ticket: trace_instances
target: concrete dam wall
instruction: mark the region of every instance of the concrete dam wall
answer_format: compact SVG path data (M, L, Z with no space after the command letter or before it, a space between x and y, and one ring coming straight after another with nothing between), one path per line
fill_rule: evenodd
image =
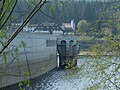
M2 68L0 73L0 88L3 87L11 85L17 83L26 79L30 79L30 76L25 73L28 72L30 68L31 77L34 78L39 76L55 68L57 64L56 59L57 50L56 37L49 35L44 35L37 33L20 33L13 41L8 48L9 51L7 57L7 65L2 63L2 57L0 57L0 68ZM16 48L14 47L19 47L19 46L21 43L21 41L25 42L26 45L25 48L21 47L18 50L18 55L16 50L16 52L14 52L14 54L16 57L13 58L9 53L14 49ZM29 67L28 69L28 65L29 63ZM28 59L28 64L27 62Z

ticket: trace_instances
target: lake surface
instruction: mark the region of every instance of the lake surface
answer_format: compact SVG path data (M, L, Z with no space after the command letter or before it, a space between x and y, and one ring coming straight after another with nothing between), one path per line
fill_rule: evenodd
M87 78L80 78L80 70L77 69L73 70L66 70L62 68L55 68L55 69L37 78L32 81L34 83L32 83L33 89L32 88L32 87L26 87L26 89L25 90L86 90L85 87L89 85L87 84L90 84L90 79L86 77ZM19 84L15 85L2 89L0 90L20 90L20 86L19 88L18 85ZM85 57L80 59L79 59L77 63L78 65L76 67L80 65L80 64L86 62L84 61L88 59L89 61L89 59ZM112 84L110 88L112 89L100 89L103 90L116 90L113 86L112 88ZM116 60L117 63L117 59L116 58L112 58L112 60ZM118 64L120 60L120 59L118 59ZM120 75L120 74L118 75L119 77ZM113 65L112 68L114 67Z
M70 74L70 71L64 69L59 67L60 68L55 68L55 69L37 78L33 80L33 86L34 90L84 90L82 89L86 86L89 79L81 79L83 80L79 79L79 77L77 75L78 71L77 73L77 70L74 70L74 72L72 72L72 76L68 74ZM3 90L20 90L20 86L19 88L18 85L14 85L6 88L0 89ZM26 90L32 90L32 87L27 87ZM78 63L79 65L79 62Z
M76 76L76 74L72 76L69 76L69 71L64 70L60 68L59 68L57 69L56 69L46 74L40 78L37 78L34 84L34 89L37 90L81 90L85 87L82 85L85 85L85 80L84 82L79 79L80 78Z

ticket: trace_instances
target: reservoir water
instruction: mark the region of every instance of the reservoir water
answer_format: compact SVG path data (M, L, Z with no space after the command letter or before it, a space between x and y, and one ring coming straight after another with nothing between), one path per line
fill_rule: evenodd
M79 77L77 75L77 71L74 71L72 74L72 76L68 74L71 72L60 67L59 68L55 68L55 69L37 78L32 81L33 82L33 86L34 90L83 90L83 89L87 83L85 82L89 81L87 79L83 80L79 79ZM17 83L17 85L13 85L6 88L0 89L3 90L20 90L20 87L18 85ZM32 87L28 87L24 90L32 90Z
M86 90L85 88L89 83L90 79L88 78L80 78L79 74L78 76L79 70L76 69L72 71L72 74L70 70L62 69L64 68L58 67L60 68L55 68L55 69L37 78L32 81L33 82L32 85L34 87L26 87L25 90ZM4 88L0 90L20 90L20 87L17 85L19 84L15 85L5 88ZM86 58L83 58L79 59L77 63L79 67L80 63L84 63L84 62ZM116 90L118 90L113 87L113 88L109 90ZM109 89L100 89L103 90L107 90ZM120 60L119 58L118 62ZM96 88L95 90L97 90Z
M68 73L67 71L62 69L63 68L57 68L43 75L42 76L35 79L34 78L33 84L34 82L33 86L34 90L83 90L84 86L82 85L85 85L85 81L80 82L82 81L78 78L80 77L76 77L76 75L72 76L68 76L67 73ZM2 89L5 90L20 90L18 86L14 85L16 86L7 87L6 89ZM28 88L25 89L27 90L32 90L32 87L28 87Z

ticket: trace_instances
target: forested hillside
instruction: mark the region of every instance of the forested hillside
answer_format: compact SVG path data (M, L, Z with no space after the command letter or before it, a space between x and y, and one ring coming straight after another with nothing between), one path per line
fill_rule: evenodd
M93 0L90 1L86 0L66 0L62 1L56 0L55 2L51 4L51 2L46 4L46 6L45 4L41 11L44 13L38 12L35 16L35 17L30 21L34 23L45 22L70 22L72 18L73 19L74 19L77 24L80 20L84 19L88 21L89 22L97 20L100 17L98 17L103 7L105 7L106 4L108 4L114 0L107 0L108 1L110 2L106 2L106 0ZM19 2L14 13L17 16L22 16L20 15L25 16L21 18L21 20L28 15L30 10L34 5L34 3L27 3L27 1L23 3L24 0L19 0Z

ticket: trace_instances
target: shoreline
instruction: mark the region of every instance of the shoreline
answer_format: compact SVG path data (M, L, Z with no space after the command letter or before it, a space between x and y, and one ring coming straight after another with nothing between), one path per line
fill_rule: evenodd
M98 54L87 51L80 51L78 54L78 56L120 56L112 53L105 54L104 53L100 54L102 53Z

